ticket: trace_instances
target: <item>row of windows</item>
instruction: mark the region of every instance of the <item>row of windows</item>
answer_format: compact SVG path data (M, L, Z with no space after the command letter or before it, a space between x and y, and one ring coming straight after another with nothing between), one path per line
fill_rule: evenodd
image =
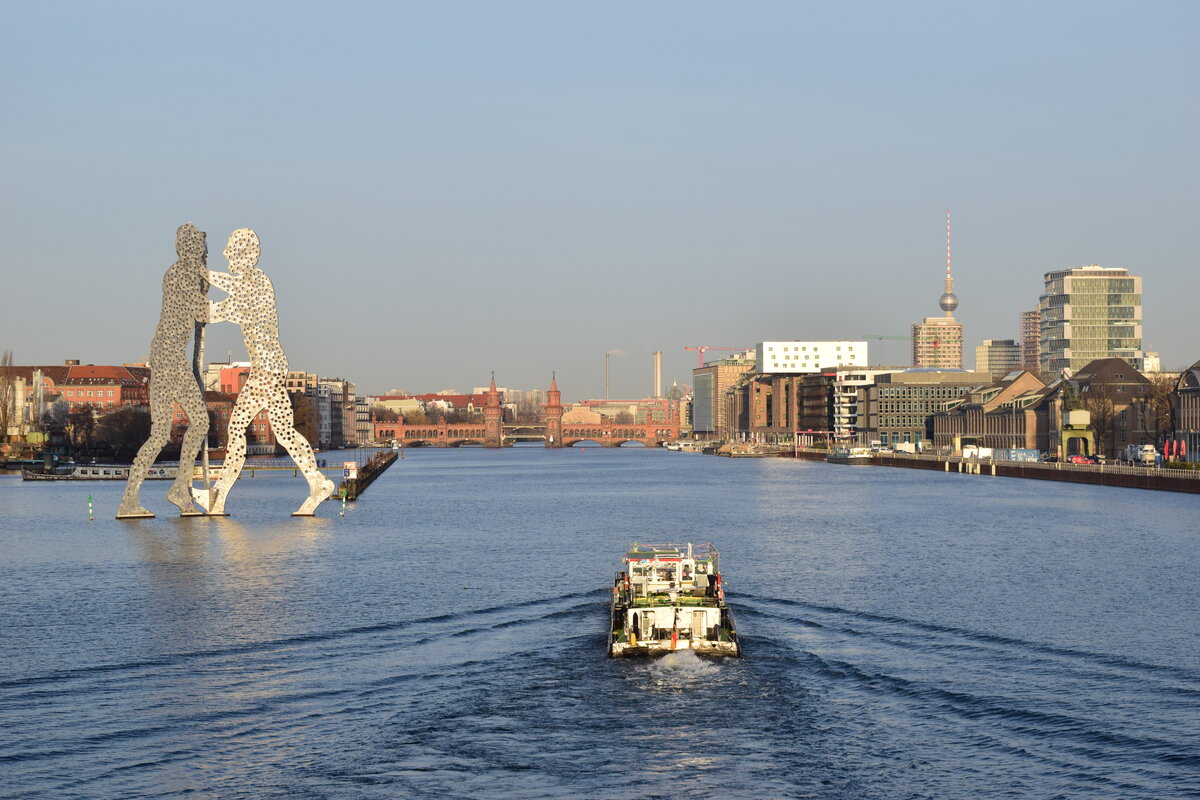
M1084 293L1130 293L1135 291L1135 280L1130 278L1091 278L1073 277L1071 287L1071 294ZM1059 291L1063 290L1060 285Z
M880 415L879 428L909 428L924 429L928 418L924 416L912 416Z
M784 346L780 349L784 352L807 352L808 350L807 346L801 346L788 349L792 346ZM816 353L825 348L814 346L812 352ZM854 348L853 346L847 346L847 352L853 352ZM835 346L835 351L840 352L843 348L840 346ZM773 346L768 346L766 350L771 351L774 350Z
M958 399L968 387L956 387L934 386L932 387L880 387L879 392L879 398L906 398L929 399Z
M86 392L86 397L104 397L113 398L115 395L113 389L103 390L94 390L88 389ZM80 389L78 390L66 389L64 393L66 397L77 397L81 398L85 397L85 390Z
M883 402L879 404L879 413L898 412L922 412L931 414L944 409L945 403L915 402Z

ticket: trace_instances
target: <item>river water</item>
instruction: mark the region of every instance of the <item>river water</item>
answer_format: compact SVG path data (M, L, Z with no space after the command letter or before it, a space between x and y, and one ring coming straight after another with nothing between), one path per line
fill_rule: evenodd
M1200 796L1200 497L1104 487L771 459L726 459L654 449L411 449L344 515L330 502L312 520L288 517L306 493L303 481L286 472L240 480L223 519L171 517L164 481L144 484L143 502L163 516L135 523L114 521L120 483L31 484L0 477L0 797L7 798L962 798L1175 798ZM606 659L607 586L632 540L716 543L747 656L704 661L683 653L652 661ZM87 493L93 496L97 519L87 520Z

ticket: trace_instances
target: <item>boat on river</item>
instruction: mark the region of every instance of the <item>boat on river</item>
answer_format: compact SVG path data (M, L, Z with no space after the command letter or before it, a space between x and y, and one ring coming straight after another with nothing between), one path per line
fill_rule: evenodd
M22 478L27 481L97 480L128 480L131 465L108 464L92 464L86 465L67 464L49 468L39 467L23 467ZM177 475L178 468L174 466L152 466L147 470L146 480L173 480Z
M741 656L741 648L732 614L725 601L724 583L719 566L719 553L712 544L642 544L634 542L623 558L623 569L616 574L612 591L608 653L613 657L659 655L681 650L690 650L699 655Z
M869 447L855 446L840 446L833 449L827 456L826 460L831 463L858 465L870 465L872 461L872 453Z

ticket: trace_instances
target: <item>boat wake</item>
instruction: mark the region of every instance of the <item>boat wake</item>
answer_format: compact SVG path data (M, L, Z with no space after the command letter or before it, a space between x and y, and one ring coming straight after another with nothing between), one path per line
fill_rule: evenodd
M649 662L649 670L657 681L664 684L679 685L694 684L701 686L720 672L720 666L712 660L705 659L688 650L673 652Z

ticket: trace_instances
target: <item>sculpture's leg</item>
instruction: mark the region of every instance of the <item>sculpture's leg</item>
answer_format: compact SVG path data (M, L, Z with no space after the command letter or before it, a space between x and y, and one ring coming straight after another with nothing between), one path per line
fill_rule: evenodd
M239 395L230 416L226 453L221 472L221 476L215 487L215 494L211 506L207 503L209 493L203 490L192 489L192 494L196 501L206 508L207 513L211 515L225 515L225 505L229 492L239 476L244 465L247 449L246 431L249 425L265 404L258 400L256 395L261 395L261 389L256 386L252 375Z
M151 415L152 422L150 435L138 451L131 469L124 493L116 515L116 519L153 518L154 514L140 505L140 489L148 470L168 440L171 421L171 404L162 401L163 391L155 392L152 386Z
M307 439L295 429L293 410L285 388L281 383L272 395L268 410L272 428L278 441L285 449L304 475L309 485L309 496L297 511L293 512L293 516L312 516L321 502L329 498L336 489L336 485L322 474L318 468L312 448Z
M209 429L207 409L198 387L193 384L194 391L185 392L186 396L181 404L189 422L181 447L180 460L178 474L166 498L180 509L181 516L190 516L200 514L195 508L191 492L192 474L196 458ZM208 503L201 504L207 508Z

